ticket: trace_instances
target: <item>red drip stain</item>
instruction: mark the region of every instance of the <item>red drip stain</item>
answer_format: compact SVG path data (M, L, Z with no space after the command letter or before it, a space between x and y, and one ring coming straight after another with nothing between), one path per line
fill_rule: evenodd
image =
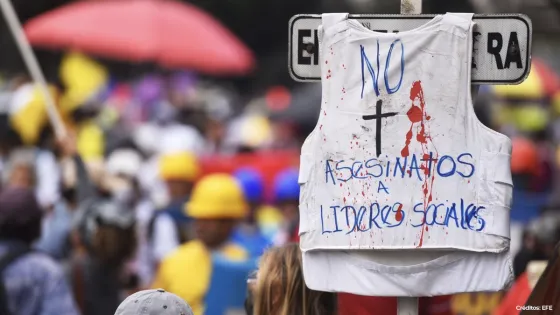
M342 93L346 93L346 92L345 88L342 88Z
M468 183L470 183L470 180L468 180Z
M321 131L323 126L321 125L320 125L320 129Z
M411 141L412 137L412 125L410 129L407 133L406 136L405 145L401 151L401 156L404 157L408 157L409 155L409 145Z
M410 176L411 175L411 171L409 170L407 170L406 173Z
M395 215L395 219L400 222L403 220L403 216L402 209L403 205L401 204L400 204L398 209Z
M340 187L344 186L342 185L344 184L340 183Z
M426 113L426 106L421 81L414 81L410 91L411 108L408 110L407 115L411 124L410 128L405 137L405 144L401 152L401 157L406 157L410 155L409 145L411 144L413 137L413 130L416 124L420 123L415 139L421 145L422 149L423 162L420 167L423 171L425 176L422 188L422 192L424 196L423 205L425 211L428 205L432 200L432 194L434 179L435 179L433 161L438 159L437 150L434 157L429 154L430 147L428 147L429 141L431 144L431 138L424 123L432 118ZM427 226L425 226L425 220L423 220L419 244L417 247L422 247L423 242L424 232L429 230ZM431 163L429 168L427 163ZM414 104L416 100L418 105Z
M365 196L365 192L363 191L362 190L362 195Z
M345 64L342 64L343 69L347 70L346 69Z
M345 204L346 202L346 198L344 196L343 201Z
M328 61L326 59L325 64L328 64Z

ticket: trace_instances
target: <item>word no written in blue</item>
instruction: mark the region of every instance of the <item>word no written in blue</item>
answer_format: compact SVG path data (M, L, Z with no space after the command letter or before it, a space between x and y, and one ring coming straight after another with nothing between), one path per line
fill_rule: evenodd
M369 205L349 205L321 206L321 222L322 234L333 233L343 233L347 234L364 232L368 232L373 229L396 228L402 225L408 220L412 228L417 228L421 229L424 225L429 226L442 226L446 227L479 232L484 229L486 222L480 215L480 211L487 209L483 206L478 206L474 204L467 204L462 198L460 202L448 204L440 203L430 203L424 210L424 203L416 203L412 209L411 218L407 218L407 212L403 208L403 204L399 202L389 205L384 205L377 203L372 203Z

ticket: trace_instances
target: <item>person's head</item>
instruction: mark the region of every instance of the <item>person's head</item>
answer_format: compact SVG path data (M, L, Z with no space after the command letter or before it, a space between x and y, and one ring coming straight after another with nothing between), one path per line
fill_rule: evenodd
M35 186L35 157L33 149L20 149L13 151L8 160L7 169L5 173L4 182L6 186L25 188L31 188Z
M292 221L297 220L298 216L299 195L300 191L298 180L298 171L294 168L288 168L277 175L274 182L274 197L276 205L282 210L288 221Z
M135 217L134 212L118 202L102 199L96 199L85 203L80 209L76 218L76 229L80 237L80 241L88 251L92 255L104 264L114 266L119 266L132 256L136 249L137 242L135 228Z
M242 189L234 177L227 174L212 174L201 179L194 188L191 198L185 206L185 209L188 216L194 219L194 225L196 234L199 240L203 242L209 248L216 248L224 244L230 237L234 228L239 221L244 219L247 215L249 208L244 196Z
M252 223L255 219L255 212L257 207L262 203L264 195L264 181L261 175L257 170L250 168L241 168L235 172L234 176L240 184L243 190L245 196L250 207L250 212L247 220Z
M535 255L535 258L542 259L549 259L554 251L555 246L560 239L560 214L556 212L545 212L539 217L531 222L530 223L527 230L527 234L532 237L534 246L533 251Z
M143 158L138 151L131 149L117 149L108 156L106 163L106 173L104 183L105 188L109 191L112 197L125 203L134 204L140 196L139 185L137 178L143 162Z
M30 244L40 236L41 230L41 224L42 212L36 198L33 190L24 188L14 188L8 187L0 193L0 239L14 240L21 241Z
M316 291L309 289L306 285L304 281L302 266L302 254L297 243L292 243L283 246L269 249L262 258L254 294L254 315L328 315L336 313L336 295L332 293Z
M182 299L176 295L168 292L162 289L155 289L151 290L145 290L137 292L129 296L120 304L115 313L115 315L137 315L141 314L152 315L164 315L168 314L173 315L193 315L193 312L190 306Z
M165 181L169 194L172 200L182 199L190 195L193 185L193 184L200 174L200 165L195 155L189 152L184 152L180 153L168 154L161 157L159 164L160 177Z

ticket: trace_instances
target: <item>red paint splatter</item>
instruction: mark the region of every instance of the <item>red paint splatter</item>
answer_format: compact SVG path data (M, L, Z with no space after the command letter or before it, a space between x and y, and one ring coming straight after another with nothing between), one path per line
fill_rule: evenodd
M402 209L403 206L404 205L400 204L395 215L395 219L400 222L403 220L403 216Z
M325 64L328 64L328 61L326 59Z
M358 145L358 142L356 140L356 145Z
M340 183L340 187L344 186L342 185L344 184Z
M344 196L343 201L345 204L346 202L346 198Z
M321 125L320 125L320 129L321 131L323 126Z
M324 110L323 114L324 112L324 115L327 115L326 111Z
M407 157L410 153L409 146L411 143L413 136L413 128L419 123L420 127L416 135L416 141L421 145L423 154L423 162L420 167L424 172L425 175L422 187L422 192L424 196L424 203L423 201L424 210L426 210L428 205L432 200L432 193L435 176L429 172L435 173L434 172L435 167L428 167L427 163L431 163L438 158L437 149L433 158L429 153L428 142L432 140L427 130L425 121L432 119L426 112L426 106L421 81L414 81L410 91L411 108L408 110L407 115L411 123L410 128L405 137L405 144L401 152L401 157ZM422 247L424 234L424 231L428 231L428 227L425 224L425 220L423 220L419 244L417 247ZM419 106L415 105L415 101L418 101Z
M365 193L366 192L362 191L362 194L365 198Z

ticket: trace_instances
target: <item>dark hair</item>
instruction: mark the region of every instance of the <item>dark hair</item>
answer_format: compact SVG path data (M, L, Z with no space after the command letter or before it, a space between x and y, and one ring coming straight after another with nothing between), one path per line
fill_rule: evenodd
M137 242L135 230L134 226L125 229L104 223L98 219L98 227L92 240L91 249L92 253L103 263L107 265L120 266L135 253Z
M38 218L33 218L23 224L19 224L7 222L2 222L0 225L0 239L9 240L13 240L22 241L28 244L32 243L40 237L41 233L41 217L36 217Z

